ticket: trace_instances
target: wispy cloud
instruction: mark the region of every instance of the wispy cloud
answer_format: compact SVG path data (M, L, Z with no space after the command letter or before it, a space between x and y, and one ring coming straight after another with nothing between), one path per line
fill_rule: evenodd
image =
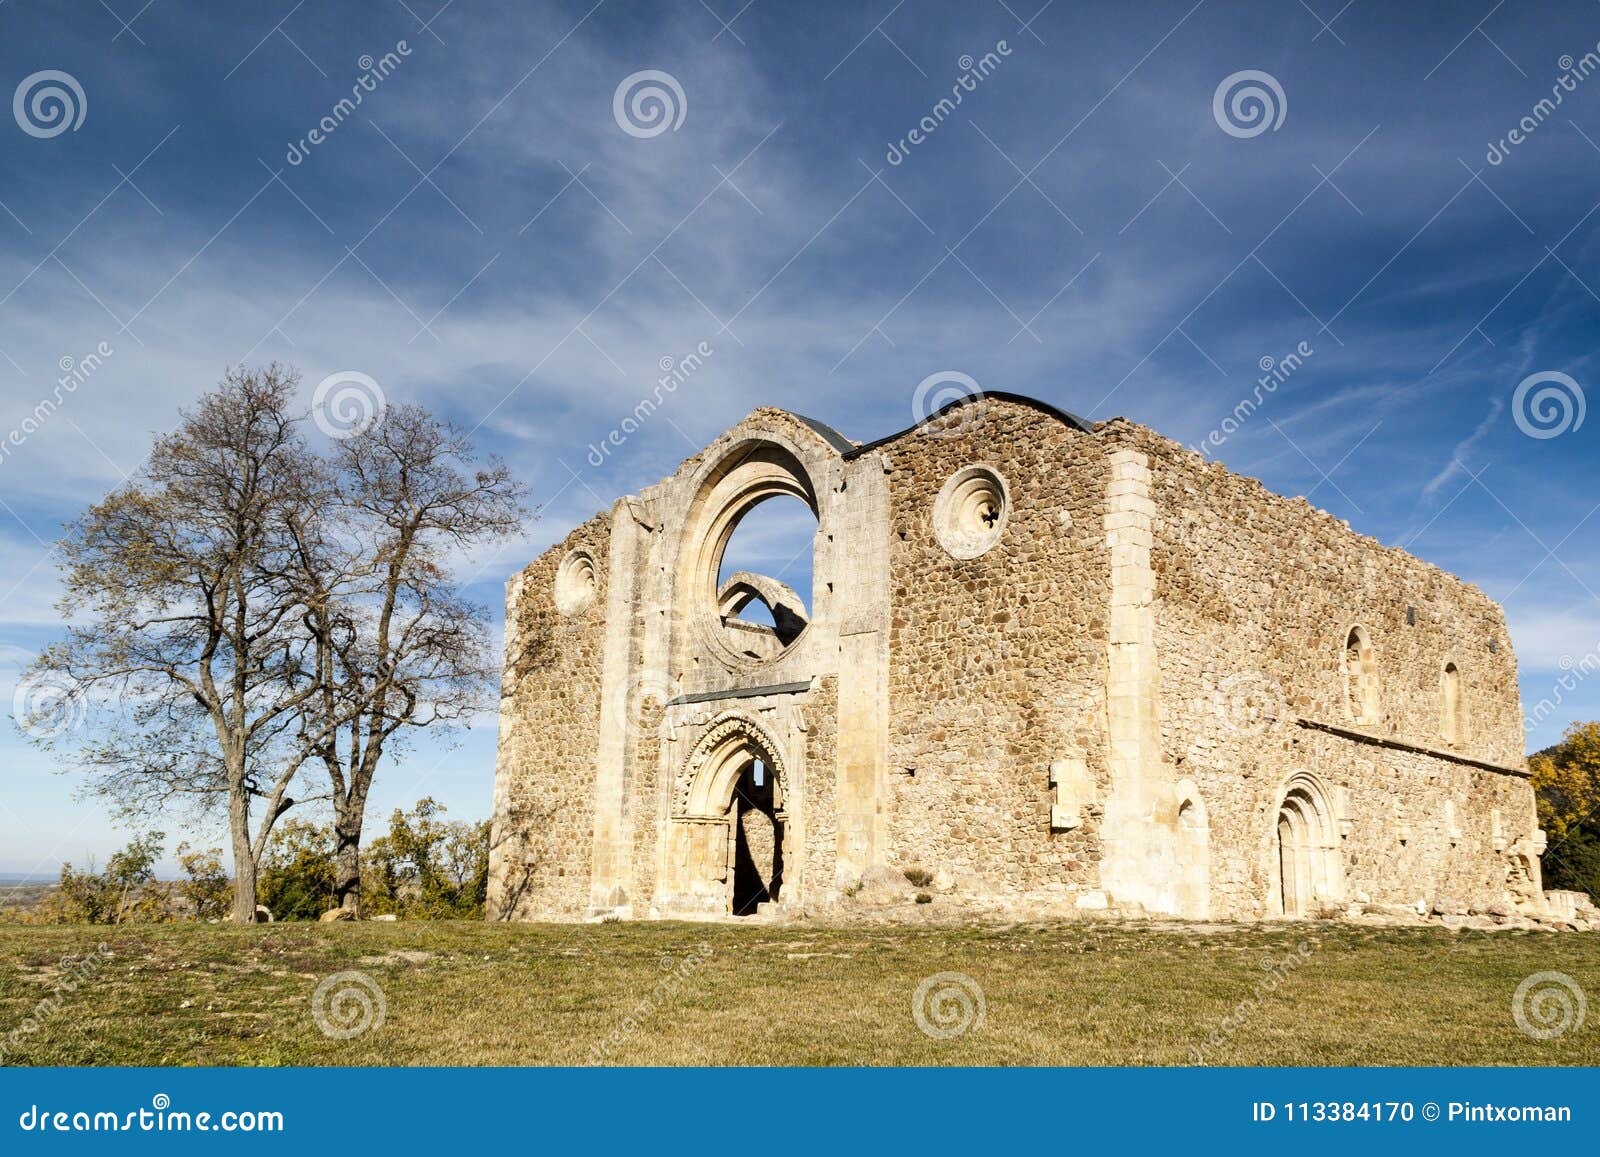
M141 459L150 439L238 359L295 363L311 385L337 369L372 374L392 399L423 401L465 424L528 481L544 515L517 546L460 561L496 614L503 578L616 496L650 484L757 405L785 405L864 440L909 424L916 382L945 369L1102 418L1123 413L1186 443L1204 436L1255 386L1261 362L1309 341L1317 353L1222 450L1224 462L1510 596L1523 666L1548 668L1563 635L1536 612L1581 615L1600 549L1578 526L1595 429L1539 443L1500 420L1518 379L1532 369L1562 369L1585 381L1594 366L1600 177L1583 136L1556 124L1502 165L1484 169L1481 151L1527 108L1523 77L1476 38L1420 79L1465 33L1403 6L1352 9L1333 42L1295 5L1233 9L1151 0L1087 22L1065 5L1046 6L1024 33L1004 6L906 6L887 17L846 4L750 6L729 36L702 6L544 2L449 5L424 33L405 7L298 9L286 27L316 67L280 36L255 46L279 15L248 22L200 13L182 38L151 9L138 54L106 50L102 31L49 6L0 6L5 76L66 66L90 95L83 130L44 141L14 133L0 154L0 439L31 416L71 359L109 340L115 355L0 463L0 634L29 653L49 637L58 579L42 542ZM1272 71L1289 98L1283 128L1245 140L1220 131L1210 105L1218 81L1245 66ZM672 72L688 99L681 129L640 140L615 124L611 97L623 77L648 67ZM283 157L355 79L359 58L403 39L413 55L301 165ZM912 156L893 166L883 156L951 88L960 58L1006 37L1014 53ZM1592 8L1575 4L1491 29L1510 57L1536 62L1593 41ZM676 358L704 340L716 349L702 370L598 468L585 458ZM491 740L476 736L456 754L417 753L442 767L458 815L487 807ZM1577 124L1600 124L1600 88L1581 88L1560 109ZM19 801L59 820L59 796ZM0 842L39 840L0 825ZM33 759L0 736L0 756ZM1600 689L1573 710L1600 713Z

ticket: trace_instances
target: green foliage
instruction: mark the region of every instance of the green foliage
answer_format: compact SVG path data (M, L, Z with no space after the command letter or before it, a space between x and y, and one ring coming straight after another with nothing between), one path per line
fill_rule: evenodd
M409 811L394 810L387 833L371 841L361 860L363 915L394 914L407 919L482 919L488 876L489 820L474 823L444 820L445 806L427 797ZM336 839L332 825L292 819L280 824L269 841L258 881L259 900L280 920L315 920L335 905Z
M1540 823L1553 841L1564 838L1570 829L1588 824L1591 828L1600 812L1600 722L1572 723L1560 744L1530 758L1529 765L1537 800Z
M487 889L490 823L486 820L475 823L441 820L446 808L431 798L424 798L408 813L397 809L391 816L389 833L372 841L363 859L363 907L368 915L392 912L407 918L434 919L461 918L474 919L483 917Z
M1588 893L1593 900L1600 904L1600 833L1587 828L1570 827L1565 838L1551 840L1542 858L1543 885L1546 889L1580 891Z
M171 919L166 888L155 881L154 866L162 853L165 833L153 832L137 836L124 847L111 855L103 872L95 871L92 862L86 870L78 871L69 863L63 863L57 890L49 895L40 906L38 917L41 923L72 923L111 924L159 922Z
M164 833L142 834L111 856L104 871L63 864L59 884L34 907L0 908L0 923L105 924L162 922L189 917L198 921L225 920L232 906L231 880L220 849L179 844L176 855L186 877L168 885L155 880L154 867L162 855ZM427 797L408 811L394 810L387 834L373 840L361 859L364 914L394 914L406 919L482 919L487 891L490 823L444 820L445 806ZM262 857L258 880L258 900L279 920L316 920L334 905L337 843L332 824L289 818L275 828Z
M184 842L177 848L177 856L187 878L175 884L177 893L188 905L194 918L201 921L220 920L226 917L232 905L231 880L222 863L222 852L221 848L197 849Z
M279 920L316 919L333 905L335 836L330 825L291 818L278 826L269 839L258 875L258 900Z
M1560 744L1532 756L1529 762L1541 826L1548 832L1549 844L1542 858L1543 885L1546 889L1583 891L1600 902L1600 722L1572 723Z

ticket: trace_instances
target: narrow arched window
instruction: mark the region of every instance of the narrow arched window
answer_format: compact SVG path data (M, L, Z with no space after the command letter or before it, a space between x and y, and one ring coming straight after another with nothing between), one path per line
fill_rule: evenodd
M1452 661L1446 663L1441 676L1441 732L1446 745L1455 746L1462 742L1463 730L1463 715L1460 672L1458 666Z
M1374 724L1378 722L1380 710L1377 665L1374 651L1365 628L1359 625L1351 628L1347 636L1343 657L1343 668L1347 709L1352 720L1362 724Z

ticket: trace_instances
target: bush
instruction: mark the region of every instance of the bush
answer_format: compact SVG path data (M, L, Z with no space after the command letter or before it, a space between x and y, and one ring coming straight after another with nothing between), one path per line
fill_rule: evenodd
M231 880L222 862L221 848L194 849L184 842L177 848L177 856L188 878L177 883L176 889L180 897L186 901L194 919L203 921L220 920L227 916L232 906Z
M362 907L364 916L393 914L415 919L482 919L487 891L490 823L443 820L444 806L426 797L410 811L394 810L388 833L371 841L362 856ZM334 905L336 837L330 825L292 819L282 824L272 835L258 876L258 900L279 920L316 920ZM209 886L215 887L215 879L201 871ZM230 898L223 890L223 911Z
M1569 827L1565 838L1552 838L1542 858L1543 887L1552 890L1566 890L1586 892L1595 902L1600 903L1600 833L1583 827Z
M924 888L931 884L933 879L933 873L925 868L918 866L911 866L903 869L903 874L909 883L918 888Z
M62 865L58 888L40 903L38 918L41 923L74 923L107 924L162 922L171 919L167 889L155 881L154 866L162 854L164 833L154 832L135 837L128 845L111 856L104 871L96 872L92 863L85 871L77 871L69 862Z
M271 911L275 920L317 919L332 906L335 874L335 839L331 825L317 825L304 820L291 818L280 825L271 836L258 873L258 903Z
M436 919L482 919L487 895L490 822L442 821L445 806L430 798L424 798L408 813L397 809L391 816L389 833L372 841L363 859L363 908L369 915L392 912L407 918Z

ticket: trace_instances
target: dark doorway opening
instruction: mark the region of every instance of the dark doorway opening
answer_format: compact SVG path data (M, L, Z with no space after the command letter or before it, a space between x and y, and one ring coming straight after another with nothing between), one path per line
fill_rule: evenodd
M762 903L777 902L782 896L784 819L774 777L761 760L753 760L741 774L734 791L735 846L732 911L735 916L755 915Z

